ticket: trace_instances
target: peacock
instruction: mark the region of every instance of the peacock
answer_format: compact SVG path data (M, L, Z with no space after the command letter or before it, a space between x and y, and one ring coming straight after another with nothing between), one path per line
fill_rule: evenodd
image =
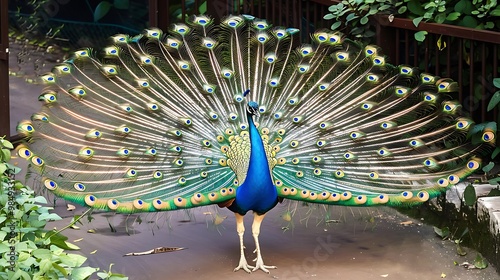
M378 47L350 40L338 32L318 30L311 34L311 44L300 43L299 29L273 26L265 20L248 15L230 15L217 23L210 16L198 15L183 23L173 24L167 34L153 27L136 36L119 34L112 37L109 46L101 50L87 48L76 51L67 59L39 78L46 85L38 100L43 103L42 111L19 123L18 130L28 140L17 148L17 155L27 160L40 176L40 185L51 193L75 203L107 211L125 213L171 211L215 204L234 212L241 256L235 270L268 272L277 267L264 264L259 243L260 226L267 212L285 199L315 204L357 206L413 206L435 197L480 168L482 156L492 151L497 129L487 124L475 124L451 96L459 87L453 80L419 72L410 66L389 64ZM255 265L247 262L244 251L244 217L250 210L254 216L251 230L255 243Z

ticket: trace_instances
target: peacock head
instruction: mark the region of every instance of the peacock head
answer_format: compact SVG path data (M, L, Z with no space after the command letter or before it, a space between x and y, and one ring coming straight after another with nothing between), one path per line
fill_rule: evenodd
M248 114L252 115L253 116L259 116L259 107L257 102L253 101L249 101L247 104L247 110Z

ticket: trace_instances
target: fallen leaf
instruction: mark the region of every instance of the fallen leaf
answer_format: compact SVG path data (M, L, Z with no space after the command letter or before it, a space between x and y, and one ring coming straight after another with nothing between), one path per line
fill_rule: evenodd
M389 274L388 274L379 275L382 277L385 278L389 276Z
M79 238L81 239L77 239L72 242L79 242L83 240L83 238Z
M445 273L441 273L441 277L440 275L441 278L446 278L446 274Z
M90 254L94 254L98 251L97 250L93 250L95 251L90 252Z
M97 232L93 229L90 229L86 232L90 233L94 233Z
M67 204L67 209L68 211L72 211L76 209L76 207L75 206L71 204Z
M409 220L407 221L401 222L400 225L408 226L409 225L413 224L413 221Z

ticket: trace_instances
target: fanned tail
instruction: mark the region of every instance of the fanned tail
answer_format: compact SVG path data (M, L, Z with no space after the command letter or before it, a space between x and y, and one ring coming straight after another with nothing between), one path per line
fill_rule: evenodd
M44 103L42 112L19 124L18 131L30 138L29 144L18 147L18 155L28 160L41 175L42 184L57 195L80 204L118 212L163 211L213 204L227 205L233 199L237 188L245 179L249 164L250 146L244 92L250 90L250 98L258 103L260 116L257 121L279 197L326 204L363 205L397 205L418 203L438 194L479 168L481 156L490 151L495 138L496 126L475 124L462 114L459 103L450 100L449 94L456 90L457 84L451 80L418 73L413 67L388 65L377 47L360 45L328 30L312 34L312 44L300 44L296 29L274 27L265 21L248 16L229 16L216 26L207 16L196 16L187 24L174 24L167 35L156 29L151 29L138 36L115 35L111 45L100 52L89 49L79 50L68 60L40 78L47 86L38 99Z

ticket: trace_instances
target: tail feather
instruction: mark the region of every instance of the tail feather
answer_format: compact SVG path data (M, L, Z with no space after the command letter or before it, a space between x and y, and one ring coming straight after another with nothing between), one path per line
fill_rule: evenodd
M19 124L19 131L32 139L28 145L19 146L18 155L30 161L40 174L44 186L58 195L79 203L103 209L127 212L172 210L225 202L233 200L237 188L245 179L249 164L249 145L244 92L250 90L249 98L258 102L260 116L257 120L279 197L325 204L368 205L388 204L397 205L418 203L436 195L478 169L481 163L480 156L490 152L497 128L486 125L474 129L474 123L461 112L460 105L447 96L458 88L454 81L419 73L411 67L388 65L377 46L362 46L335 33L321 30L312 35L313 44L300 44L297 30L273 27L265 21L248 16L230 16L217 25L207 16L197 16L188 24L174 24L167 35L156 29L151 29L138 36L115 35L112 44L101 52L86 48L75 52L72 58L40 78L48 86L39 98L44 104L42 112Z

